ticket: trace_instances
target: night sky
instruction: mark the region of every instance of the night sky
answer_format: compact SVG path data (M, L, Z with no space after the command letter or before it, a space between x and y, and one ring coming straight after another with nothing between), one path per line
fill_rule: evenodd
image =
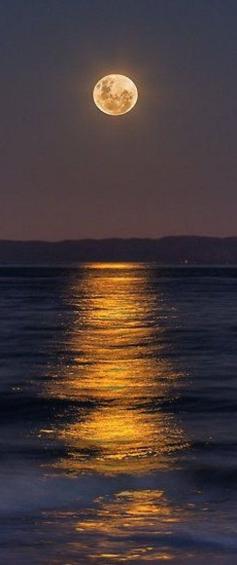
M0 8L1 127L0 206L1 215L0 239L67 239L89 237L156 237L174 234L236 235L237 185L237 0L2 0ZM139 100L134 110L125 116L111 117L100 112L93 103L92 90L98 79L112 71L130 76L138 86Z

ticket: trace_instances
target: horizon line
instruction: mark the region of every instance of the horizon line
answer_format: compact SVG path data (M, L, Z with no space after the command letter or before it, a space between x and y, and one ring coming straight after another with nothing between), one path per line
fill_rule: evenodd
M229 236L190 234L177 234L179 235L150 236L125 236L93 237L66 238L53 240L49 239L42 239L38 238L28 239L18 239L0 238L0 243L40 243L51 244L68 243L89 242L122 241L158 241L166 239L213 239L218 240L237 239L237 235L229 235Z

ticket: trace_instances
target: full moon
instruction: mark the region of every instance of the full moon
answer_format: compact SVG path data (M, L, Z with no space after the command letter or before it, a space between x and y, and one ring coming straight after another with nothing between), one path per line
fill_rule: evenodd
M110 74L100 79L96 84L93 91L93 98L96 105L101 111L107 114L116 116L125 114L131 110L136 104L138 97L137 87L131 79L123 75L117 74Z

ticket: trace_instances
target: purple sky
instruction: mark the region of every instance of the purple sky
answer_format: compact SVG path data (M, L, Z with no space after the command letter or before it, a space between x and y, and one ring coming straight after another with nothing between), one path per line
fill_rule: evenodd
M137 236L157 236L174 234L236 235L237 195L237 38L236 30L237 6L236 0L201 0L194 2L187 0L99 0L50 0L11 0L0 5L1 128L0 205L1 214L0 239L66 239L86 237ZM92 89L98 79L109 71L130 75L139 89L139 101L132 113L116 118L98 112L92 101Z

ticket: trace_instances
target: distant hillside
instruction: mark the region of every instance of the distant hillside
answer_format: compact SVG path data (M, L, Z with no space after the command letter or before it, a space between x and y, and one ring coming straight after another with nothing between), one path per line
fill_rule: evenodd
M68 263L84 261L155 261L161 264L182 264L186 263L193 264L237 264L237 237L229 238L222 238L191 236L171 236L158 239L111 239L95 240L91 239L54 242L32 241L27 242L0 240L0 264L43 264Z

